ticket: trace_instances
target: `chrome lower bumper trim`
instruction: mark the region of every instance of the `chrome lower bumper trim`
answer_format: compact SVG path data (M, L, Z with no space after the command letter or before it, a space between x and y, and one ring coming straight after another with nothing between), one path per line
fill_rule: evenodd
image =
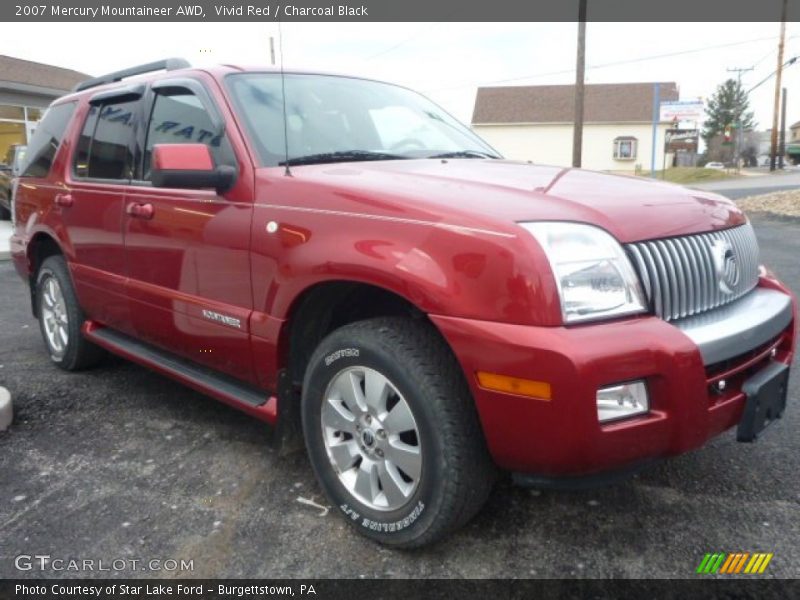
M775 290L763 288L756 288L737 301L711 311L671 322L680 329L698 346L705 365L714 364L755 349L775 337L788 326L792 319L792 302L790 296Z

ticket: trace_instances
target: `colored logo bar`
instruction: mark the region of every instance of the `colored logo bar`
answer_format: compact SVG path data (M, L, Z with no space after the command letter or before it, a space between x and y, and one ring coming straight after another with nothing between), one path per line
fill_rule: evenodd
M763 574L774 555L773 553L706 553L696 571L699 574Z

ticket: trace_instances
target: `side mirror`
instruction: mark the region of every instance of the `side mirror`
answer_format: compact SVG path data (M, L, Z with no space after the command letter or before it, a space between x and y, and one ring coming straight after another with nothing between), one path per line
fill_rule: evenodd
M209 148L204 144L190 143L192 144L156 144L153 148L151 160L151 180L154 186L172 188L213 188L219 193L223 193L232 187L236 178L236 170L230 166L215 166Z

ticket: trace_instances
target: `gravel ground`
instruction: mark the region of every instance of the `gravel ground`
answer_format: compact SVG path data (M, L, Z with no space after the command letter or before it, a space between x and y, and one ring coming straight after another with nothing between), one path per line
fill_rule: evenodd
M765 213L771 215L800 218L800 189L793 189L791 190L781 191L754 196L750 196L736 200L738 206L748 213Z
M0 434L0 576L86 576L92 573L15 571L13 558L21 554L49 554L54 558L111 559L192 559L195 570L185 573L123 570L118 575L218 577L690 577L705 552L767 551L776 553L766 576L800 578L799 548L800 468L800 417L798 377L791 379L789 408L784 418L755 445L737 444L732 432L719 437L702 450L657 465L632 480L610 487L582 492L528 491L500 482L482 513L462 530L437 546L413 552L391 551L358 537L335 515L306 502L326 504L302 453L281 459L269 449L269 433L262 424L136 365L114 358L95 370L77 374L62 373L47 360L36 323L29 313L27 292L8 263L0 263L0 383L13 393L17 420L8 431ZM800 290L800 237L794 224L757 218L763 258L790 285Z

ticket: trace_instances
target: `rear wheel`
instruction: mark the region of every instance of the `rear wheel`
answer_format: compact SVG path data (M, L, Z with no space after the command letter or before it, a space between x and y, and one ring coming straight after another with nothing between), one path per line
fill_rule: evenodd
M416 547L436 541L469 520L482 506L493 483L493 468L487 452L472 398L456 359L432 327L426 323L399 318L379 318L347 325L327 336L313 354L305 378L302 405L303 428L312 465L329 499L359 532L382 543L400 547Z
M104 357L104 351L84 338L80 329L86 318L78 303L72 284L66 263L62 256L51 256L46 259L37 273L36 284L36 298L40 327L45 344L52 361L62 368L69 371L87 368L99 362Z

